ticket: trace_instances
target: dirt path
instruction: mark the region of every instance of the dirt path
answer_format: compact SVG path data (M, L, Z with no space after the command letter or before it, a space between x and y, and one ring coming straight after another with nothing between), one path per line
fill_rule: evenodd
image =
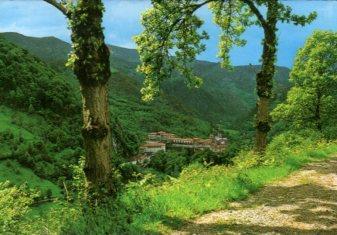
M333 234L337 235L337 157L327 161L313 163L296 172L289 177L283 180L265 187L245 201L230 204L230 208L227 210L206 214L175 234L271 234Z

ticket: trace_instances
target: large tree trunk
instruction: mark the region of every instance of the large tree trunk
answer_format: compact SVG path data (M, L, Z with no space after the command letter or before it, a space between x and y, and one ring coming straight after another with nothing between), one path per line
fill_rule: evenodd
M109 117L108 88L108 82L110 75L110 66L109 59L110 53L108 48L105 44L102 26L101 27L104 8L101 0L79 0L76 7L71 14L70 26L72 31L73 53L70 60L74 61L74 71L80 83L83 103L83 126L82 133L84 141L85 157L85 166L84 170L87 182L87 195L90 201L96 203L108 196L115 195L113 168L111 158L112 151L110 122Z
M84 141L85 157L85 166L84 170L86 177L89 196L98 199L110 195L112 196L115 192L113 185L113 170L111 160L112 154L111 132L110 127L108 99L107 94L108 93L107 84L103 84L98 86L94 85L81 85L83 105L83 127L82 132Z
M277 27L276 29L277 17L277 0L270 0L268 2L267 23L264 27L264 36L263 47L262 64L261 71L258 73L256 78L257 82L257 93L259 98L257 104L256 129L256 143L255 148L258 153L264 153L267 145L267 136L269 131L271 127L270 123L269 110L269 101L272 94L273 79L275 72L275 64L276 52L277 40L276 35Z

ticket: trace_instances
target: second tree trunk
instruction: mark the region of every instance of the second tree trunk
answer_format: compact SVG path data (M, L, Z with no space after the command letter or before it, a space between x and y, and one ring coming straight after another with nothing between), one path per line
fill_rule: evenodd
M268 3L268 8L266 25L263 26L264 32L262 63L261 71L258 73L256 78L257 82L257 90L258 98L257 105L256 128L256 139L255 148L258 153L264 153L267 145L267 135L271 128L270 120L269 115L269 101L272 94L273 80L275 72L275 64L276 52L277 40L276 35L277 27L276 29L277 17L278 11L277 0L269 0Z

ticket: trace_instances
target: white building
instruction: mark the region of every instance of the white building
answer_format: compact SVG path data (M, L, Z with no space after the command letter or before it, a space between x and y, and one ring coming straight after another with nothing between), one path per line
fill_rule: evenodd
M166 144L164 143L159 142L155 141L147 141L146 144L142 145L140 149L142 153L152 155L160 151L166 151Z

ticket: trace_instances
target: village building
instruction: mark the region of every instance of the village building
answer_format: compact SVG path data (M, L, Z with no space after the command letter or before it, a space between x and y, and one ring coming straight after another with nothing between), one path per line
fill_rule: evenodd
M212 142L211 144L211 148L210 149L215 152L219 152L223 151L226 146L227 146L228 142L228 138L223 137L223 136L219 134L217 135L210 135L210 138Z
M180 138L175 135L171 133L161 131L159 132L153 132L148 134L148 138L147 142L140 147L140 153L147 156L151 156L160 151L165 151L171 149L191 149L200 150L209 149L213 151L218 152L222 151L226 148L228 143L228 139L223 137L220 135L210 135L210 138L206 139L196 138Z
M155 141L148 141L140 147L140 151L145 154L149 155L154 154L157 152L162 151L166 151L166 144L161 142Z
M151 141L156 141L167 142L177 137L174 134L161 131L159 132L153 132L148 134L148 140Z

